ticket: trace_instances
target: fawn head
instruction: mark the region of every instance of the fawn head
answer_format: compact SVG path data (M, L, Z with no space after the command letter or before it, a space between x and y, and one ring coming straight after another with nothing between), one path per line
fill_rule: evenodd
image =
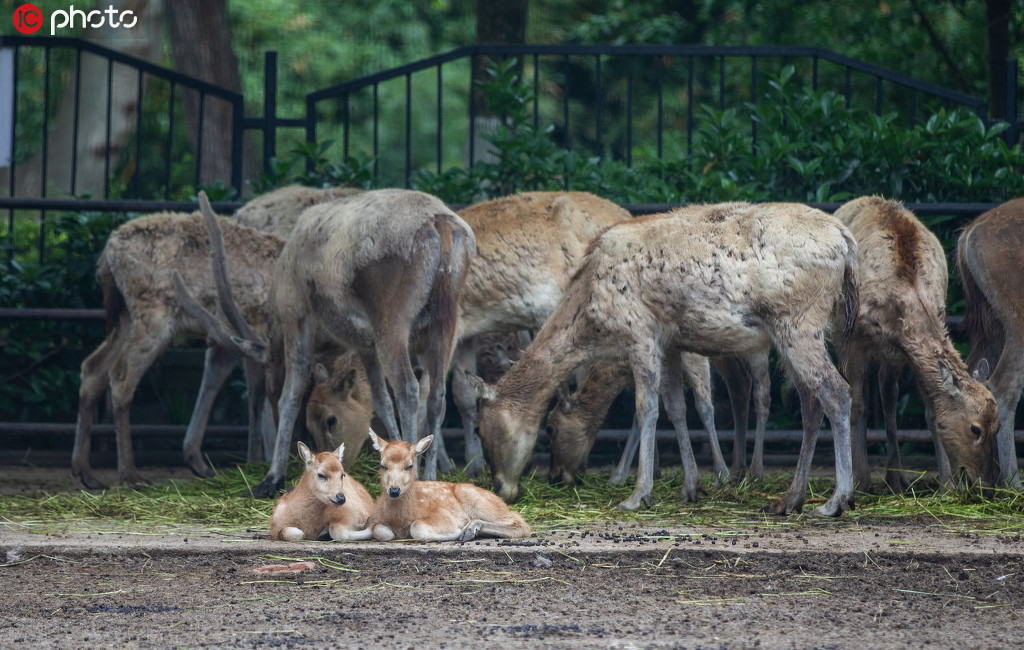
M314 494L319 500L339 507L345 503L344 485L346 474L341 460L344 453L344 444L340 445L334 452L321 452L314 455L304 443L298 442L298 453L305 464L305 472L311 479L309 485Z
M369 435L374 448L381 454L380 471L380 479L382 491L392 498L398 498L405 494L417 479L416 458L428 449L433 440L433 436L424 437L414 445L404 441L390 441L379 438L371 429Z

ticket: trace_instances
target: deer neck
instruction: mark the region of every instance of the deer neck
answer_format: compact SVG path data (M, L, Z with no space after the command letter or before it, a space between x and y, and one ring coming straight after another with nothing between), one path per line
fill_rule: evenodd
M922 309L918 309L907 316L902 322L901 347L916 378L920 389L926 402L931 405L949 394L943 384L940 363L948 369L956 379L962 382L969 379L964 363L949 339L944 323L940 323L935 315Z

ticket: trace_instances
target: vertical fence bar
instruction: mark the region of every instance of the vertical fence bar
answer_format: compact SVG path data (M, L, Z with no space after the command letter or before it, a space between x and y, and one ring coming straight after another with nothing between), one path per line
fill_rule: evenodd
M199 101L196 146L196 164L195 168L194 191L198 192L201 180L202 154L203 129L204 121L205 99L205 93L200 92Z
M470 58L469 109L469 137L468 160L468 167L472 167L475 161L475 134L476 112L476 89L473 76L473 72L475 69L477 54L473 53Z
M663 156L663 85L664 63L663 56L659 55L657 59L657 64L656 68L657 72L657 128L657 156L660 161Z
M16 161L14 156L16 137L16 130L18 111L17 93L19 77L19 47L14 47L12 57L13 61L12 66L13 73L12 86L13 91L10 140L12 147L12 153L9 171L9 196L13 198L15 194L15 171ZM8 210L8 231L7 269L11 268L13 264L14 250L14 208Z
M595 137L597 154L602 155L602 114L602 100L601 59L599 54L595 56Z
M564 54L563 62L563 147L568 151L570 147L569 117L570 71L570 59L568 54ZM569 188L569 177L566 163L563 175L563 187L567 192Z
M373 85L373 134L374 178L376 179L379 175L379 83L375 82Z
M243 131L244 105L242 95L237 95L232 102L232 137L231 152L232 168L230 184L236 191L236 196L240 198L242 193L243 153Z
M113 60L108 58L107 74L106 105L106 125L104 155L104 193L103 198L109 198L110 164L111 123Z
M627 100L626 115L627 119L626 138L626 157L627 167L632 167L632 108L633 74L633 56L627 56Z
M724 110L725 106L725 57L723 54L719 59L719 88L720 110Z
M410 186L411 164L411 141L412 137L411 114L411 73L406 74L406 92L405 125L406 132L405 143L405 162L404 187L408 188Z
M539 57L537 53L534 53L533 58L534 81L533 96L533 104L534 126L535 131L539 131L539 79L540 75L539 64Z
M687 150L688 154L692 153L693 133L694 125L693 108L694 104L693 93L693 81L695 69L695 59L693 55L690 55L688 65L688 77L687 84L688 88L687 95Z
M305 135L306 142L309 146L316 142L316 101L308 94L306 100ZM306 169L307 173L313 171L313 159L310 157L306 159Z
M75 82L74 93L73 126L72 141L71 174L70 191L72 196L76 195L77 166L77 156L80 108L80 91L81 69L81 60L82 52L79 48L76 52Z
M1011 147L1018 142L1019 137L1020 125L1018 118L1017 98L1018 86L1018 60L1015 58L1009 58L1006 62L1006 73L1005 88L1006 95L1005 118L1010 127L1006 132L1006 142Z
M349 159L350 121L350 93L346 92L343 97L342 109L343 131L343 147L342 149L343 163Z
M137 75L136 116L135 159L136 164L133 176L134 194L136 199L140 198L141 192L141 179L142 169L141 152L142 130L142 111L143 89L143 71L139 69Z
M437 113L436 136L436 172L439 176L442 171L442 147L443 115L442 92L442 66L438 63L437 70Z
M757 67L757 56L751 56L750 100L752 104L757 105L756 83ZM756 156L757 146L757 122L752 115L751 120L752 146L752 151Z
M173 79L170 83L168 131L167 139L165 167L166 172L164 196L165 200L169 200L172 181L173 135L174 133L174 106L176 85Z
M47 182L48 148L50 80L51 49L48 45L45 49L44 85L43 135L41 167L41 183L40 196L46 198ZM45 263L45 243L46 211L41 209L40 214L38 252L38 259L40 264Z
M277 72L277 52L273 50L265 51L264 72L264 105L263 146L264 172L271 173L271 159L276 156L276 118Z

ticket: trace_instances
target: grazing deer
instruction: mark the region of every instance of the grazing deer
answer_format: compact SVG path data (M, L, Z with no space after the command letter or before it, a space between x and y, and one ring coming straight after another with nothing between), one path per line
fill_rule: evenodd
M512 510L495 494L472 484L417 480L416 457L424 453L433 441L433 435L422 438L414 445L407 442L381 440L371 429L369 436L375 449L379 451L381 457L380 478L382 491L375 504L367 525L375 540L382 541L413 538L428 541L469 541L480 535L510 538L523 538L529 536L530 528L520 515Z
M664 380L679 380L664 368L685 350L705 355L748 355L775 346L800 394L805 437L792 485L786 495L771 505L772 512L788 513L802 508L817 432L824 412L834 432L837 486L834 495L814 512L835 517L854 505L849 440L850 389L830 360L825 340L835 310L851 329L857 305L857 246L849 230L827 214L801 204L730 204L684 207L665 214L642 217L607 228L592 244L556 309L519 360L495 387L478 383L480 433L489 455L496 492L508 502L517 498L519 478L536 442L539 422L553 392L570 371L582 365L628 360L636 387L636 416L641 425L640 464L635 490L619 507L632 510L649 501L653 478L654 443L659 391Z
M301 212L312 205L361 191L348 188L317 189L298 186L287 186L264 194L249 201L234 214L236 223L281 240L278 249L282 246ZM210 413L217 394L239 360L236 349L211 344L206 353L202 381L183 444L184 461L196 476L213 476L213 471L202 458L201 447ZM251 463L263 457L263 448L272 446L272 441L260 446L258 428L263 407L263 402L250 406L249 419L250 428L248 458ZM263 386L263 370L251 360L247 360L247 376L250 395L257 396L265 393ZM268 267L263 273L269 275L276 259L265 259ZM357 453L362 444L361 436L358 445L353 446ZM234 251L235 255L242 255L244 251Z
M462 209L459 214L473 230L476 237L477 254L469 270L461 300L457 347L454 353L452 383L453 399L459 410L465 430L467 475L475 475L482 466L482 446L476 434L476 391L466 378L466 372L476 373L476 354L484 347L475 338L484 333L539 329L555 307L592 238L605 227L629 219L630 213L614 203L585 192L528 192L484 202Z
M958 272L963 282L966 299L966 310L963 327L970 337L972 347L967 367L988 367L987 359L996 359L987 383L997 403L999 416L997 445L1000 479L1003 484L1017 490L1022 488L1015 443L1015 414L1024 383L1024 287L1021 270L1024 266L1024 199L1014 199L982 214L965 228L958 241L956 260Z
M265 346L263 338L267 327L265 306L269 296L272 269L284 243L280 239L263 235L224 219L220 221L230 253L227 263L233 270L231 288L240 298L238 303L241 313L225 315L231 326L223 327L217 321L195 317L182 303L182 290L186 290L197 305L214 307L218 302L215 277L210 267L209 241L201 216L163 213L128 221L112 233L98 261L97 273L104 295L107 329L106 340L82 363L79 409L71 471L88 488L97 489L105 486L93 475L89 460L92 427L98 405L108 387L111 391L118 450L118 475L120 482L135 486L145 483L136 466L131 445L129 414L134 392L142 376L177 334L208 338L207 362L224 376L205 375L201 392L220 385L242 354L231 338L234 333L257 342L256 351ZM263 373L257 362L246 362L249 385L250 450L259 436L255 429L263 396Z
M633 382L627 364L614 364L595 367L574 393L560 397L557 406L548 416L546 430L551 440L551 460L549 478L551 482L573 483L585 464L611 403L618 394ZM749 360L717 357L711 359L725 381L733 407L734 427L734 456L732 472L742 474L746 468L746 423L752 384L756 387L755 411L757 419L757 433L750 475L759 479L763 477L763 441L768 413L769 397L768 355L764 353L753 355ZM681 356L681 372L693 390L695 403L706 430L712 431L714 411L711 395L710 374L705 374L707 358L684 352ZM686 427L685 400L663 394L662 399L677 432L685 476L684 499L695 501L697 496L696 466ZM624 484L639 444L639 430L635 421L624 450L609 482L614 485ZM721 456L715 435L710 437L712 455L719 476L727 475L718 463Z
M989 484L991 471L991 448L998 426L996 402L986 387L970 373L949 338L946 328L947 265L941 243L914 215L898 202L872 196L853 200L840 207L833 215L851 230L858 244L860 310L854 331L847 337L836 331L837 350L846 351L844 358L852 396L851 417L853 468L861 489L869 489L871 475L866 453L865 376L871 364L879 365L878 378L885 421L888 453L886 484L896 492L904 491L908 484L901 467L896 416L898 381L903 367L909 364L924 401L929 428L935 440L941 482L947 482L951 468L965 470L969 478Z
M402 436L415 442L419 389L409 353L420 350L429 377L445 377L456 329L459 296L476 246L471 228L437 198L424 193L405 190L375 190L316 205L306 210L286 243L274 271L272 291L274 335L270 343L276 349L283 349L284 379L270 382L280 387L278 434L270 469L262 482L252 491L255 496L272 497L284 482L288 451L301 399L310 379L312 354L317 343L326 342L358 351L372 388L374 411L384 419L389 432L398 433L387 385L394 390ZM439 435L444 412L445 381L432 381L427 402L427 424L432 434ZM426 476L432 479L436 473L437 452L426 454ZM217 222L205 211L211 229Z
M365 524L373 509L373 499L362 485L345 472L343 460L346 445L341 445L332 452L322 452L314 454L300 441L297 446L300 457L305 465L305 470L294 488L277 500L270 519L271 538L278 541L317 540L327 533L333 540L368 540L373 536Z

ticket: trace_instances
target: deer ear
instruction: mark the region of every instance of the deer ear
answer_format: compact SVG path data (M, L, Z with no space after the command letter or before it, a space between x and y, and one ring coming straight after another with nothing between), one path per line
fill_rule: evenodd
M959 383L947 366L943 362L939 361L938 363L942 381L943 388L950 396L955 397L961 394Z
M497 342L494 347L495 358L502 373L507 373L511 368L514 362L512 360L508 355L504 346Z
M371 428L368 432L369 437L371 441L373 448L379 452L381 452L383 448L382 442L377 435Z
M571 398L569 388L567 383L563 382L557 387L556 392L558 403L558 408L567 415L571 413Z
M341 462L343 459L345 446L342 442L334 453Z
M493 401L496 397L496 393L493 387L488 384L481 378L466 370L465 372L467 381L474 389L478 399L487 402Z
M417 456L421 454L427 450L430 446L434 438L432 434L421 439L414 445L413 450Z
M299 455L303 462L307 466L311 464L313 460L313 454L305 444L301 442L298 442L297 445Z
M330 378L330 374L326 367L321 363L317 363L315 366L313 375L316 384L322 384L327 382Z
M335 384L335 391L343 397L347 398L355 388L358 380L358 369L353 368Z
M990 375L991 370L988 362L986 358L982 358L979 362L973 373L973 377L978 381L983 383L986 382Z

